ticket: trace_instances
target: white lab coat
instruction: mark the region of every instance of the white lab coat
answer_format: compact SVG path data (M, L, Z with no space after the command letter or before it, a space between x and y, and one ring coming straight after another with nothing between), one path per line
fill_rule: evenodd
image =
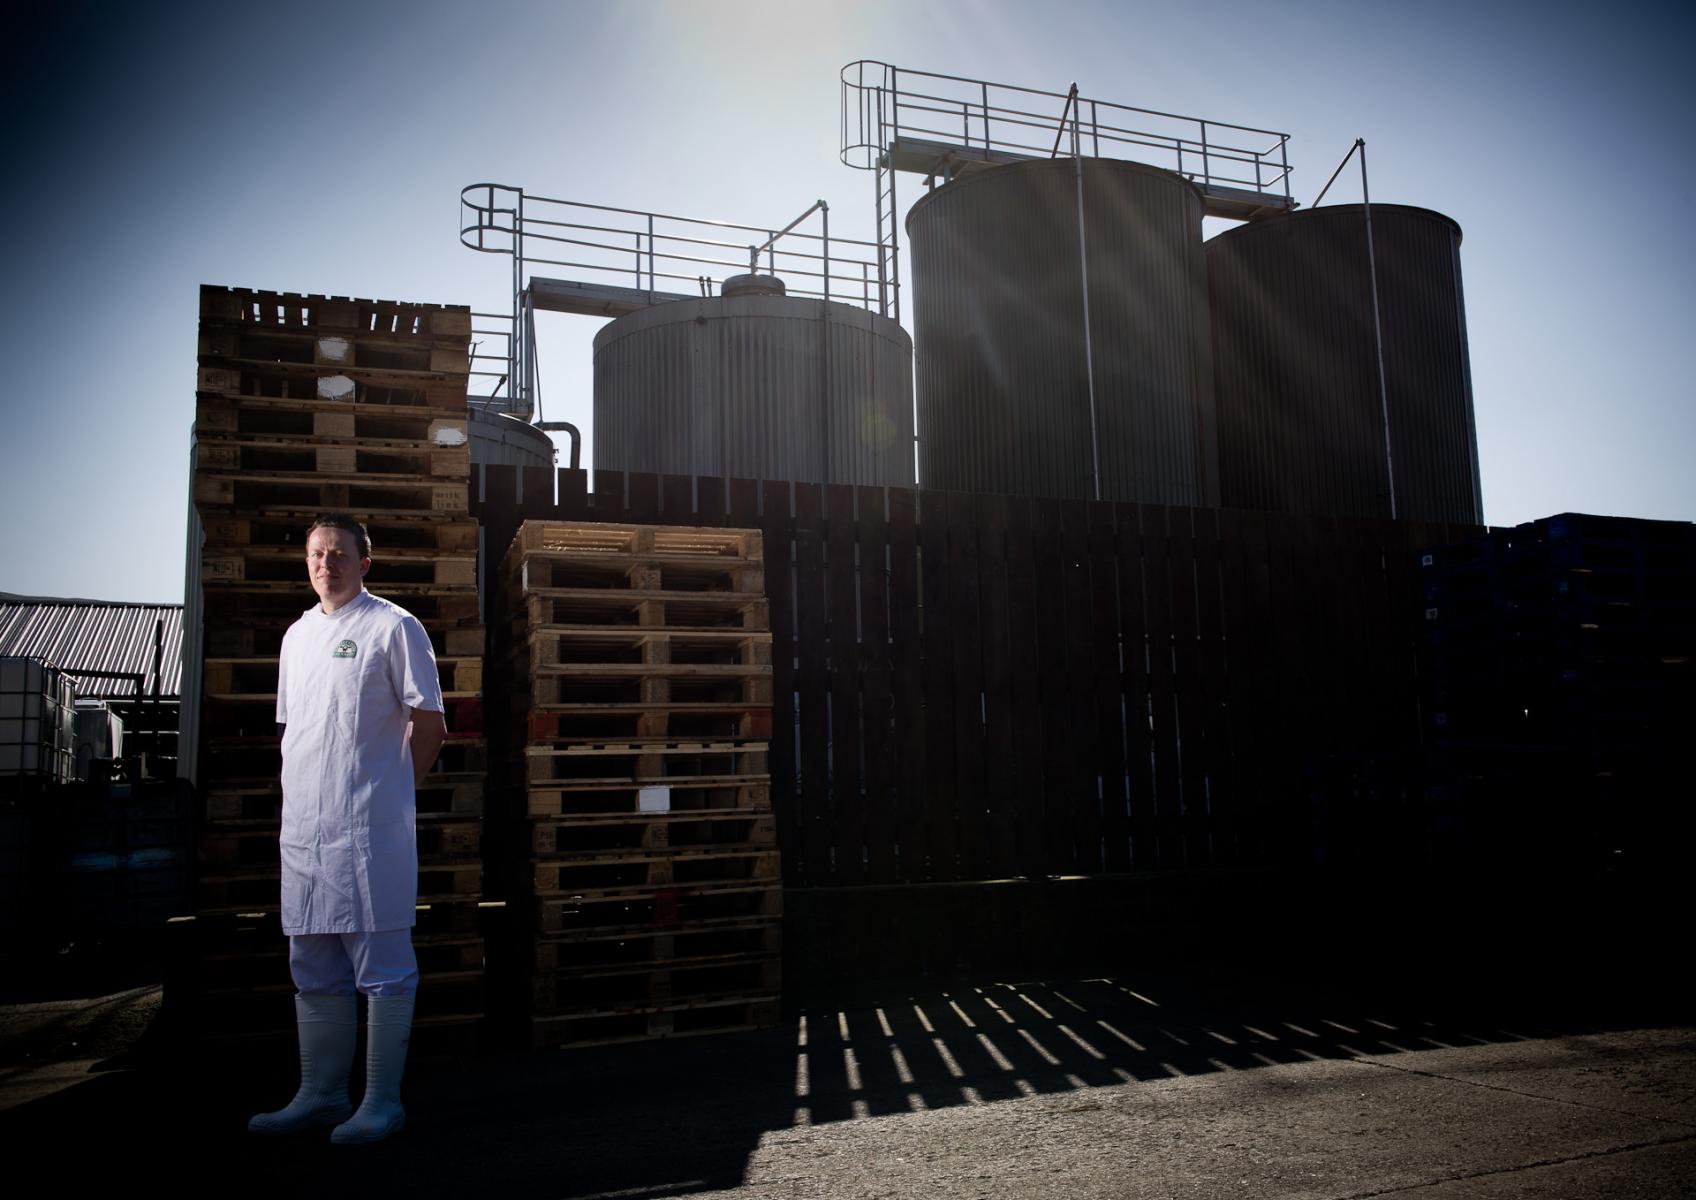
M440 685L428 636L415 618L394 604L365 592L332 614L314 606L285 633L279 665L277 720L285 726L282 744L282 926L287 935L408 929L415 924L417 865L413 768L406 733L412 708L443 711Z

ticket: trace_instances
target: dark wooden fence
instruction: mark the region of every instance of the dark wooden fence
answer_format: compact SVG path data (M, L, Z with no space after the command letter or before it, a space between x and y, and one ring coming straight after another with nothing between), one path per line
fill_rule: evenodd
M1416 862L1422 851L1422 739L1415 648L1419 604L1416 551L1481 532L1471 527L1335 520L1231 511L621 473L566 471L487 466L473 488L488 564L497 564L522 519L592 520L758 528L763 530L774 642L773 785L788 887L925 883L1384 859Z

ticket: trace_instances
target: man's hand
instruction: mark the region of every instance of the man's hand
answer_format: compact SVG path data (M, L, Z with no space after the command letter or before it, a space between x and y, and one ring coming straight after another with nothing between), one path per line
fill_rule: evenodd
M416 786L421 783L432 767L446 738L447 733L444 716L441 712L415 708L411 712L408 735Z

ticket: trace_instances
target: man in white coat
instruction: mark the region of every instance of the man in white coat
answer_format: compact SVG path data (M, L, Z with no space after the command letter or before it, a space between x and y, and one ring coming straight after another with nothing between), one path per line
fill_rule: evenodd
M445 737L442 695L429 637L414 616L363 588L372 550L365 527L346 514L325 514L309 529L305 552L310 581L320 600L285 633L279 664L277 720L282 729L281 912L295 988L301 1068L300 1090L286 1108L252 1117L248 1130L262 1135L333 1126L331 1141L345 1145L381 1141L405 1124L399 1096L419 975L411 940L417 893L415 785L432 766ZM358 993L368 997L367 1089L356 1113L347 1087L357 1032Z

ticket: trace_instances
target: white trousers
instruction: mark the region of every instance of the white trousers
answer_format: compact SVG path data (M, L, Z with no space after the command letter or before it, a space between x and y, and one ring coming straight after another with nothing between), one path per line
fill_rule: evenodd
M358 992L370 997L395 997L416 995L419 974L409 928L385 931L332 934L303 934L290 936L290 970L298 993L320 995L350 995Z

